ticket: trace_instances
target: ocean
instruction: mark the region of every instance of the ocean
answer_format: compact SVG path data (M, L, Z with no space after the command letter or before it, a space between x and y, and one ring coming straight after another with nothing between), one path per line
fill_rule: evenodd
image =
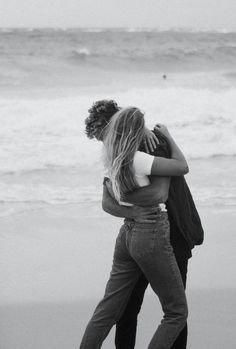
M236 142L235 138L236 122L235 114L236 106L236 33L170 31L122 29L60 29L31 29L0 29L0 194L1 215L8 215L21 211L50 205L94 203L98 206L101 199L103 171L101 156L102 146L98 142L87 139L84 133L84 120L92 103L99 99L115 99L120 106L136 105L144 111L147 125L151 128L158 122L165 123L188 158L191 172L186 177L198 205L234 207L236 203Z

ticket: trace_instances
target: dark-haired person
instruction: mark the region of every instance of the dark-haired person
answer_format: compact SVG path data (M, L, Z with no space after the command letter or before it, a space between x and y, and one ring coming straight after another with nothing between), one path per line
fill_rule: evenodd
M203 239L203 232L200 220L197 212L190 192L183 176L172 177L170 182L169 197L166 188L165 180L161 177L151 176L151 184L136 190L126 196L126 201L133 203L133 207L127 207L119 205L110 194L106 185L104 183L103 203L103 207L106 212L118 217L125 217L131 220L136 219L145 222L152 219L152 215L146 206L152 205L157 202L166 202L170 224L170 238L182 279L185 288L186 284L186 280L188 260L191 256L191 249L197 244L201 244ZM129 299L129 301L123 314L116 325L116 336L115 341L117 349L132 349L135 345L135 341L137 321L137 317L140 310L144 295L148 282L143 274L137 282ZM86 132L89 138L103 139L103 134L112 116L120 109L114 101L103 100L95 103L89 111L89 116L86 120ZM170 157L170 149L166 138L155 130L154 133L146 132L146 139L150 152L157 156ZM173 345L171 349L185 349L187 340L187 326L185 326ZM143 145L142 150L147 152L148 148ZM154 137L155 133L158 138Z

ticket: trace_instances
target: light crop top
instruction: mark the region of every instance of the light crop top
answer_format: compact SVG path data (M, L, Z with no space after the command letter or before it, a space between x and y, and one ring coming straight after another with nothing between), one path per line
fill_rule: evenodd
M151 175L151 170L154 159L154 156L143 152L137 151L134 156L133 165L134 171L134 175L136 179L138 184L142 187L150 184L150 180L149 180L148 176Z

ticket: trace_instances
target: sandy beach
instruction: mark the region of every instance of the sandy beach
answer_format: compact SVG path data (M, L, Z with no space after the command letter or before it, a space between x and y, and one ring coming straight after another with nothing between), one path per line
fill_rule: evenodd
M50 206L1 218L1 275L2 285L0 293L1 305L1 349L66 349L78 347L84 328L97 302L103 294L105 283L109 274L114 242L121 220L107 215L97 205L86 204L82 205L72 205ZM236 281L234 270L236 260L234 249L236 238L234 231L235 211L230 209L224 210L220 208L201 207L200 211L206 233L204 245L195 248L189 265L188 288L187 292L190 310L189 323L189 348L194 349L204 348L209 349L233 348L236 343L236 338L234 330L236 307ZM149 288L146 294L145 302L140 315L137 343L137 349L142 349L146 346L161 316L161 312L158 301ZM114 332L112 330L103 347L109 349L113 347Z
M1 348L28 349L67 349L78 348L86 322L94 309L96 301L75 302L18 304L1 307ZM190 310L189 321L189 333L188 348L197 349L203 348L210 349L235 348L236 340L234 327L235 319L235 289L213 290L194 290L188 291L188 298ZM154 332L156 326L160 319L160 310L159 305L153 296L147 295L144 301L142 309L139 318L136 347L138 349L142 349L147 347L148 343ZM108 349L115 348L114 343L114 328L113 328L103 345L103 349Z

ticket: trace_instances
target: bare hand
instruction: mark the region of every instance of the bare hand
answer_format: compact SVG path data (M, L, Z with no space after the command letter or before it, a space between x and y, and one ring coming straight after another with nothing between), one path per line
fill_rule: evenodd
M150 130L146 128L145 128L144 145L145 151L148 153L153 152L156 148L159 143L159 141L156 135Z
M147 207L133 206L134 214L134 218L136 222L143 223L155 223L157 219L160 215L160 208L156 207Z
M159 132L165 136L168 137L170 137L170 134L166 126L162 124L158 123L158 125L157 123L154 129L158 132Z
M110 180L107 180L105 184L107 189L109 193L112 198L115 198L114 193L112 188L112 184Z

